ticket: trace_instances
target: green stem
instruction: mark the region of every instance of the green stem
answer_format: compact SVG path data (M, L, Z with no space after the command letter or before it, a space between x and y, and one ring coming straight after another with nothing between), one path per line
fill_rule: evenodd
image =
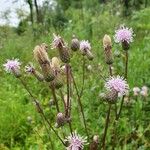
M32 94L28 88L25 82L20 78L19 79L24 87L32 98L35 104L36 104L37 110L38 108L40 115L41 113L41 117L43 117L45 121L45 123L46 121L48 125L52 130L61 142L65 147L66 145L59 135L58 134L50 123L48 119L46 117L44 113L42 108L41 107L39 103L36 99Z
M82 86L80 94L80 99L82 97L84 88L85 78L85 59L83 55L83 59L82 72L82 76L83 74L82 79Z
M51 88L53 97L56 107L58 114L60 112L58 103L55 90L55 87L52 86Z
M80 106L80 109L82 116L85 129L85 130L89 141L89 136L86 122L84 113L83 106L82 104L80 95L75 81L72 71L71 70L71 74L73 81L76 91L78 98L77 98L79 106Z
M126 55L125 59L126 57L125 62L125 73L124 78L127 79L128 75L128 51L125 51L125 57ZM123 106L125 96L123 96L122 99L120 107L118 114L116 118L116 120L118 120L121 114L121 113Z
M109 107L106 118L105 127L103 136L102 145L102 149L105 150L106 148L105 142L108 128L109 120L111 108L111 104L109 104Z
M67 98L66 111L66 115L65 113L66 118L70 118L71 110L71 105L70 92L70 65L68 64L66 64L66 71L67 85ZM71 134L73 133L72 128L71 121L69 121L69 126Z

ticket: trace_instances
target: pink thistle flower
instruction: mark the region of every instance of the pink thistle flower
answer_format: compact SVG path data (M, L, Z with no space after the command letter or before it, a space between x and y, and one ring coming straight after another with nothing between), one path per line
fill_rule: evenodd
M80 49L82 53L87 54L85 53L89 50L91 50L91 46L89 42L88 43L88 39L87 41L83 40L80 42Z
M34 72L35 70L34 66L31 64L27 64L29 65L25 66L25 71L26 73L30 73L30 74Z
M73 134L72 132L72 136L71 134L67 137L65 141L66 141L70 144L69 145L67 148L67 150L82 150L83 149L85 144L87 144L87 137L83 137L76 133L76 130Z
M64 43L61 37L61 36L54 34L53 35L53 41L51 45L52 47L52 49L56 48L60 48L59 47L64 45Z
M129 89L129 84L128 86L127 81L122 77L119 76L115 77L110 77L105 84L105 88L108 90L114 90L118 92L118 94L122 96L122 95L126 95L126 93L127 93Z
M117 30L116 29L115 34L114 39L116 43L128 42L126 43L130 44L128 43L133 42L133 32L132 28L129 28L122 26Z
M20 64L19 59L13 59L11 60L6 60L8 61L4 64L3 65L6 72L10 73L14 72L18 72L20 69L21 62Z

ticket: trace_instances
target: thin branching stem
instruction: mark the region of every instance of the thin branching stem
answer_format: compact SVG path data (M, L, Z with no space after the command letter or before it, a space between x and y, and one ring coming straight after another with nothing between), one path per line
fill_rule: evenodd
M115 127L116 126L116 122L119 120L123 106L125 95L123 95L121 102L120 108L117 114L116 113L116 117L113 125ZM128 75L128 51L125 51L125 69L124 78L127 79ZM113 141L112 150L116 149L115 148L116 142L116 135L114 132Z
M56 107L58 114L60 111L57 98L56 96L55 87L53 86L52 85L51 89L53 97Z
M76 91L78 98L77 98L79 106L80 106L80 108L82 116L85 129L88 139L89 139L89 136L86 122L84 113L82 104L81 99L78 88L73 75L72 71L71 70L71 74L73 81Z
M50 127L57 137L61 142L65 147L66 145L64 142L53 127L49 121L46 117L44 113L42 108L41 107L39 103L36 99L32 94L28 88L25 82L20 78L19 79L24 87L32 98L38 110L41 115L41 118L42 116L47 123L49 127Z
M60 88L60 95L63 102L64 107L64 111L66 111L66 104L62 90Z
M66 64L66 72L67 86L67 101L66 108L66 112L65 116L68 118L70 118L71 110L71 104L70 91L70 82L69 84L70 80L70 65L68 64ZM71 134L73 133L71 122L70 120L69 122L69 126Z
M80 99L82 97L84 88L85 78L85 60L84 55L82 61L83 61L82 68L82 86L80 94Z

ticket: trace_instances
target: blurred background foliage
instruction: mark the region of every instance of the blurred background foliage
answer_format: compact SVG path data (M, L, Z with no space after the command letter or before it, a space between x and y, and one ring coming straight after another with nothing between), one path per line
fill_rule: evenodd
M92 65L93 69L92 75L88 71L86 76L89 76L90 81L86 80L86 89L83 102L85 109L85 113L89 127L95 129L95 131L90 131L91 135L98 133L102 134L102 128L104 124L105 110L105 105L100 103L98 96L99 92L103 89L103 82L98 76L99 72L93 67L99 63L103 72L103 70L107 69L103 62L103 56L102 39L104 34L108 34L113 38L116 29L121 23L133 28L135 35L134 41L129 52L129 82L131 89L135 86L141 87L144 85L150 87L150 58L150 0L52 0L54 1L45 0L42 6L38 6L38 0L24 0L30 9L30 14L25 14L23 9L17 11L20 22L17 27L6 26L0 26L0 84L1 82L0 91L0 150L30 150L39 150L50 149L50 141L48 136L36 111L30 100L29 96L19 83L10 75L4 73L2 64L4 63L6 59L19 58L22 62L24 67L29 61L34 61L32 54L34 46L43 42L50 45L50 41L52 41L52 33L58 33L64 37L66 41L70 42L73 34L74 34L80 39L88 39L91 43L95 58L94 62L87 62L87 65ZM121 123L117 126L119 138L118 145L118 149L124 149L129 150L133 149L137 150L146 150L150 149L150 141L149 137L150 133L149 119L150 101L145 101L140 96L136 102L134 98L132 98L134 108L125 107L124 116L120 119ZM37 82L34 78L25 75L25 79L35 95L41 100L48 117L54 122L55 118L55 109L49 106L50 94L43 84ZM122 74L124 57L121 53L120 46L113 44L113 49L115 57L114 71ZM75 55L72 62L78 72L76 74L77 80L80 76L80 70L78 68L78 62L79 58ZM73 127L84 134L81 128L77 128L80 124L77 120ZM61 150L60 142L55 142L54 148ZM49 50L50 58L56 53L54 50ZM52 132L51 136L54 141L58 141ZM126 117L126 114L131 114L129 118ZM76 109L74 109L72 113L76 113ZM79 119L76 115L75 120ZM107 74L104 70L104 75ZM77 83L80 84L80 79ZM133 124L137 126L134 128Z

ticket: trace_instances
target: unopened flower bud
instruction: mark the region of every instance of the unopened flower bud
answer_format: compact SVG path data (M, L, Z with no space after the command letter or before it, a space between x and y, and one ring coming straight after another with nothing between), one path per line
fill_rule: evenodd
M90 145L90 150L98 150L99 138L99 136L98 135L94 135L92 143Z
M52 48L57 48L59 52L60 58L62 61L62 62L67 63L70 61L70 57L69 50L66 43L64 42L62 38L58 35L53 34L53 37Z
M44 80L44 76L37 71L35 70L33 73L33 74L36 78L37 80L42 81Z
M86 55L89 60L93 60L94 57L90 50L87 50L87 51Z
M70 56L68 47L64 46L61 50L60 48L59 51L60 59L63 61L61 62L68 63L70 60Z
M106 48L111 48L112 46L112 44L111 39L109 35L105 34L104 38L103 39L103 47Z
M54 72L51 67L50 64L45 63L47 64L42 64L41 67L44 77L45 81L49 82L53 80L54 80L55 77Z
M79 49L80 45L80 43L78 39L74 36L73 37L73 38L71 42L71 48L73 51L77 51Z
M52 61L51 66L54 70L60 70L60 61L57 57L53 57L51 63Z
M105 35L103 39L104 55L105 53L105 60L107 64L112 64L113 62L112 50L112 46L111 39L109 35Z
M33 51L34 55L34 56L39 63L43 73L45 81L49 82L53 80L55 78L54 73L50 65L50 61L47 53L47 46L44 44L39 45L41 46L36 46Z
M99 135L94 135L93 138L93 140L95 143L99 143Z
M34 49L33 51L35 59L39 62L40 66L42 64L49 63L49 58L47 52L45 48L45 46L41 45L37 45Z
M50 83L50 87L53 88L54 88L58 89L62 87L63 85L62 79L60 74L56 76L54 80Z
M65 116L63 113L58 113L56 118L56 122L55 127L59 128L60 127L64 125L66 121Z

